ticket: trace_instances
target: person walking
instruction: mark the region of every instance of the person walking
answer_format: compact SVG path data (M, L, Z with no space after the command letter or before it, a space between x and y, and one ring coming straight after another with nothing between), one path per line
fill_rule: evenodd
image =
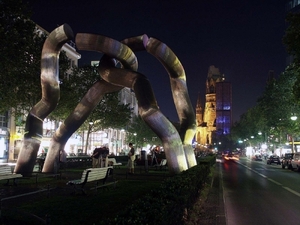
M130 174L134 174L134 166L135 154L135 150L132 143L129 143L129 147L130 149L128 155L128 173Z
M92 167L95 168L100 167L99 156L100 158L100 148L95 148L92 155Z
M62 169L66 169L67 155L67 154L63 148L62 150L60 150L59 160L60 168Z

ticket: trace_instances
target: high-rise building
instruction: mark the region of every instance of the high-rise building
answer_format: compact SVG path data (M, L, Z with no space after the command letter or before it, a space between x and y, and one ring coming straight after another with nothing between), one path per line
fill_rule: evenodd
M217 82L216 85L216 135L226 135L230 133L230 129L232 124L232 91L231 84L232 83L223 81L221 82Z
M300 1L298 0L286 0L286 11L289 12L299 12L300 8Z
M196 108L196 121L197 125L195 141L200 145L212 145L213 137L220 135L226 135L230 133L230 129L232 122L232 91L230 82L225 82L225 75L220 73L219 69L212 65L208 70L208 74L206 82L206 86L205 103L204 112L201 104L200 95L198 98Z

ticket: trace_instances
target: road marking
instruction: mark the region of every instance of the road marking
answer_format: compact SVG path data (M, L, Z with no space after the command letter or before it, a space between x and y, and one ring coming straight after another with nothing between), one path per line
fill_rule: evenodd
M265 177L268 179L268 180L280 186L282 186L282 184L270 178Z
M299 197L300 197L300 193L291 189L287 187L282 186L284 187L283 188L292 193L298 196Z
M246 168L261 176L265 178L271 182L276 184L280 186L291 193L299 197L300 197L300 193L296 191L294 191L294 190L284 186L282 186L282 184L260 173L245 165L240 162L237 162L237 163Z
M265 178L266 178L268 177L260 173L256 172L257 174Z

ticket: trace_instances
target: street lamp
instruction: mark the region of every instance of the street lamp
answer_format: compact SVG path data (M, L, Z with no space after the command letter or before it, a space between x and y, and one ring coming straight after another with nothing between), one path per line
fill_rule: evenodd
M136 139L137 133L134 133L135 139L135 145L136 143Z
M295 121L296 119L297 121L297 117L295 113L292 113L291 118L291 120ZM292 134L292 151L294 154L294 138Z

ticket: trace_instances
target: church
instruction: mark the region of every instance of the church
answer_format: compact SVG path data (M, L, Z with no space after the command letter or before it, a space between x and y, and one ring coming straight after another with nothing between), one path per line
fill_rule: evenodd
M220 73L219 69L212 65L208 68L208 73L206 81L206 86L205 103L203 108L200 96L198 96L196 107L196 126L197 124L195 139L197 143L197 148L201 148L202 146L210 148L215 145L216 145L221 136L230 134L230 128L232 124L232 92L231 83L225 81L225 75Z

